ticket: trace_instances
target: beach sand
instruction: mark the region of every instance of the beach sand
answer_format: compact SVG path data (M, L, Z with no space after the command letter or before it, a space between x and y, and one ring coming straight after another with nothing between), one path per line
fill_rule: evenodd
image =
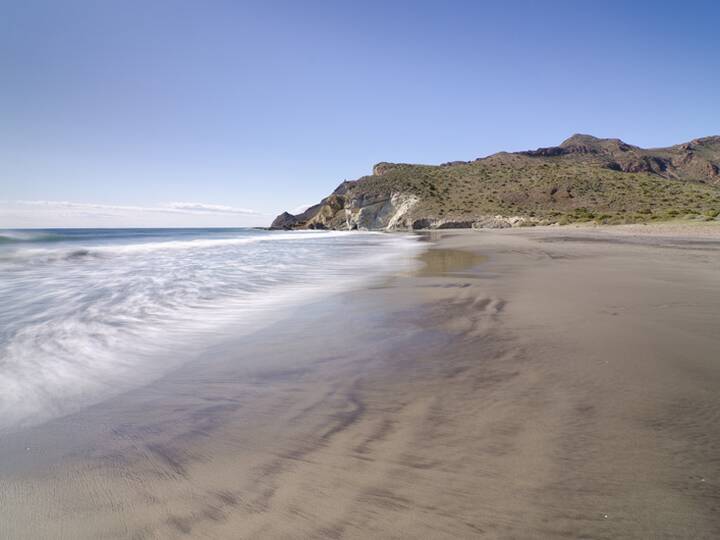
M62 419L3 437L0 443L0 537L4 539L299 538L720 538L720 228L702 227L702 234L668 226L644 228L547 228L429 233L423 269L293 311L282 321L251 336L223 344L158 381Z

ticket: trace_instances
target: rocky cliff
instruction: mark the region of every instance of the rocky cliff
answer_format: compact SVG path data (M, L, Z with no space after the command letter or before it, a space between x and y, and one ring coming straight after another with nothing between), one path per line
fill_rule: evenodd
M715 219L720 212L720 137L707 137L666 148L644 149L616 139L601 139L587 135L574 135L558 146L514 153L503 152L471 161L454 161L435 166L381 162L374 166L372 175L340 184L333 193L301 214L295 216L285 212L272 221L271 229L296 229L383 230L467 227L503 227L593 220L606 223L634 222L665 219L689 214L702 219Z

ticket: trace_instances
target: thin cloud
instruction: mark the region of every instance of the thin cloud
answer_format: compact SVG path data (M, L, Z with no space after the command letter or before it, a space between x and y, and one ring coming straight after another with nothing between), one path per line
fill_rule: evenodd
M294 215L300 214L304 212L312 206L314 205L312 204L305 204L297 207L291 210L290 213Z
M250 209L196 202L170 202L150 206L85 203L69 201L37 200L17 200L13 201L0 201L0 228L48 227L158 227L213 226L224 227L247 226L264 226L269 216Z
M163 206L173 209L178 210L206 212L213 212L234 214L257 215L260 213L250 209L233 207L224 205L220 205L190 202L170 202Z
M262 215L258 212L250 209L219 205L191 202L172 202L153 207L122 205L113 205L89 203L81 203L66 201L28 200L20 200L18 201L3 201L4 204L11 204L35 206L64 209L90 210L121 211L122 212L154 212L191 214L206 213L240 214L245 215Z

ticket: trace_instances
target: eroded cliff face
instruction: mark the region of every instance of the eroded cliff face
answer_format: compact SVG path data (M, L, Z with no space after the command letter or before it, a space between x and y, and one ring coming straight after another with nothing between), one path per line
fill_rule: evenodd
M388 195L371 195L364 193L358 194L349 189L341 195L334 193L322 201L314 211L312 215L304 219L284 213L277 217L270 228L279 229L293 229L297 228L316 229L352 230L388 230L407 229L412 227L411 216L411 211L419 199L414 194L392 193Z
M486 215L476 216L466 219L456 219L427 216L416 208L421 199L414 194L397 192L389 195L372 195L365 193L355 193L351 190L346 190L343 195L333 194L314 207L309 218L306 213L294 217L286 212L277 217L270 228L275 229L383 230L387 231L404 230L465 228L506 228L534 222L532 218L516 216Z
M385 230L404 229L408 228L411 211L419 200L415 195L400 193L393 193L388 196L363 194L356 195L352 194L348 200L345 210L346 229L351 230Z

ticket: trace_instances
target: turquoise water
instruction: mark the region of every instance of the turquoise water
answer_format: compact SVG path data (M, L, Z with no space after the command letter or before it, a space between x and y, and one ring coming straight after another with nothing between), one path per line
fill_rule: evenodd
M282 232L247 229L52 229L44 230L0 230L0 431L33 424L67 413L156 378L226 336L242 334L277 319L292 306L345 290L409 266L419 245L411 237L375 233L302 231Z

